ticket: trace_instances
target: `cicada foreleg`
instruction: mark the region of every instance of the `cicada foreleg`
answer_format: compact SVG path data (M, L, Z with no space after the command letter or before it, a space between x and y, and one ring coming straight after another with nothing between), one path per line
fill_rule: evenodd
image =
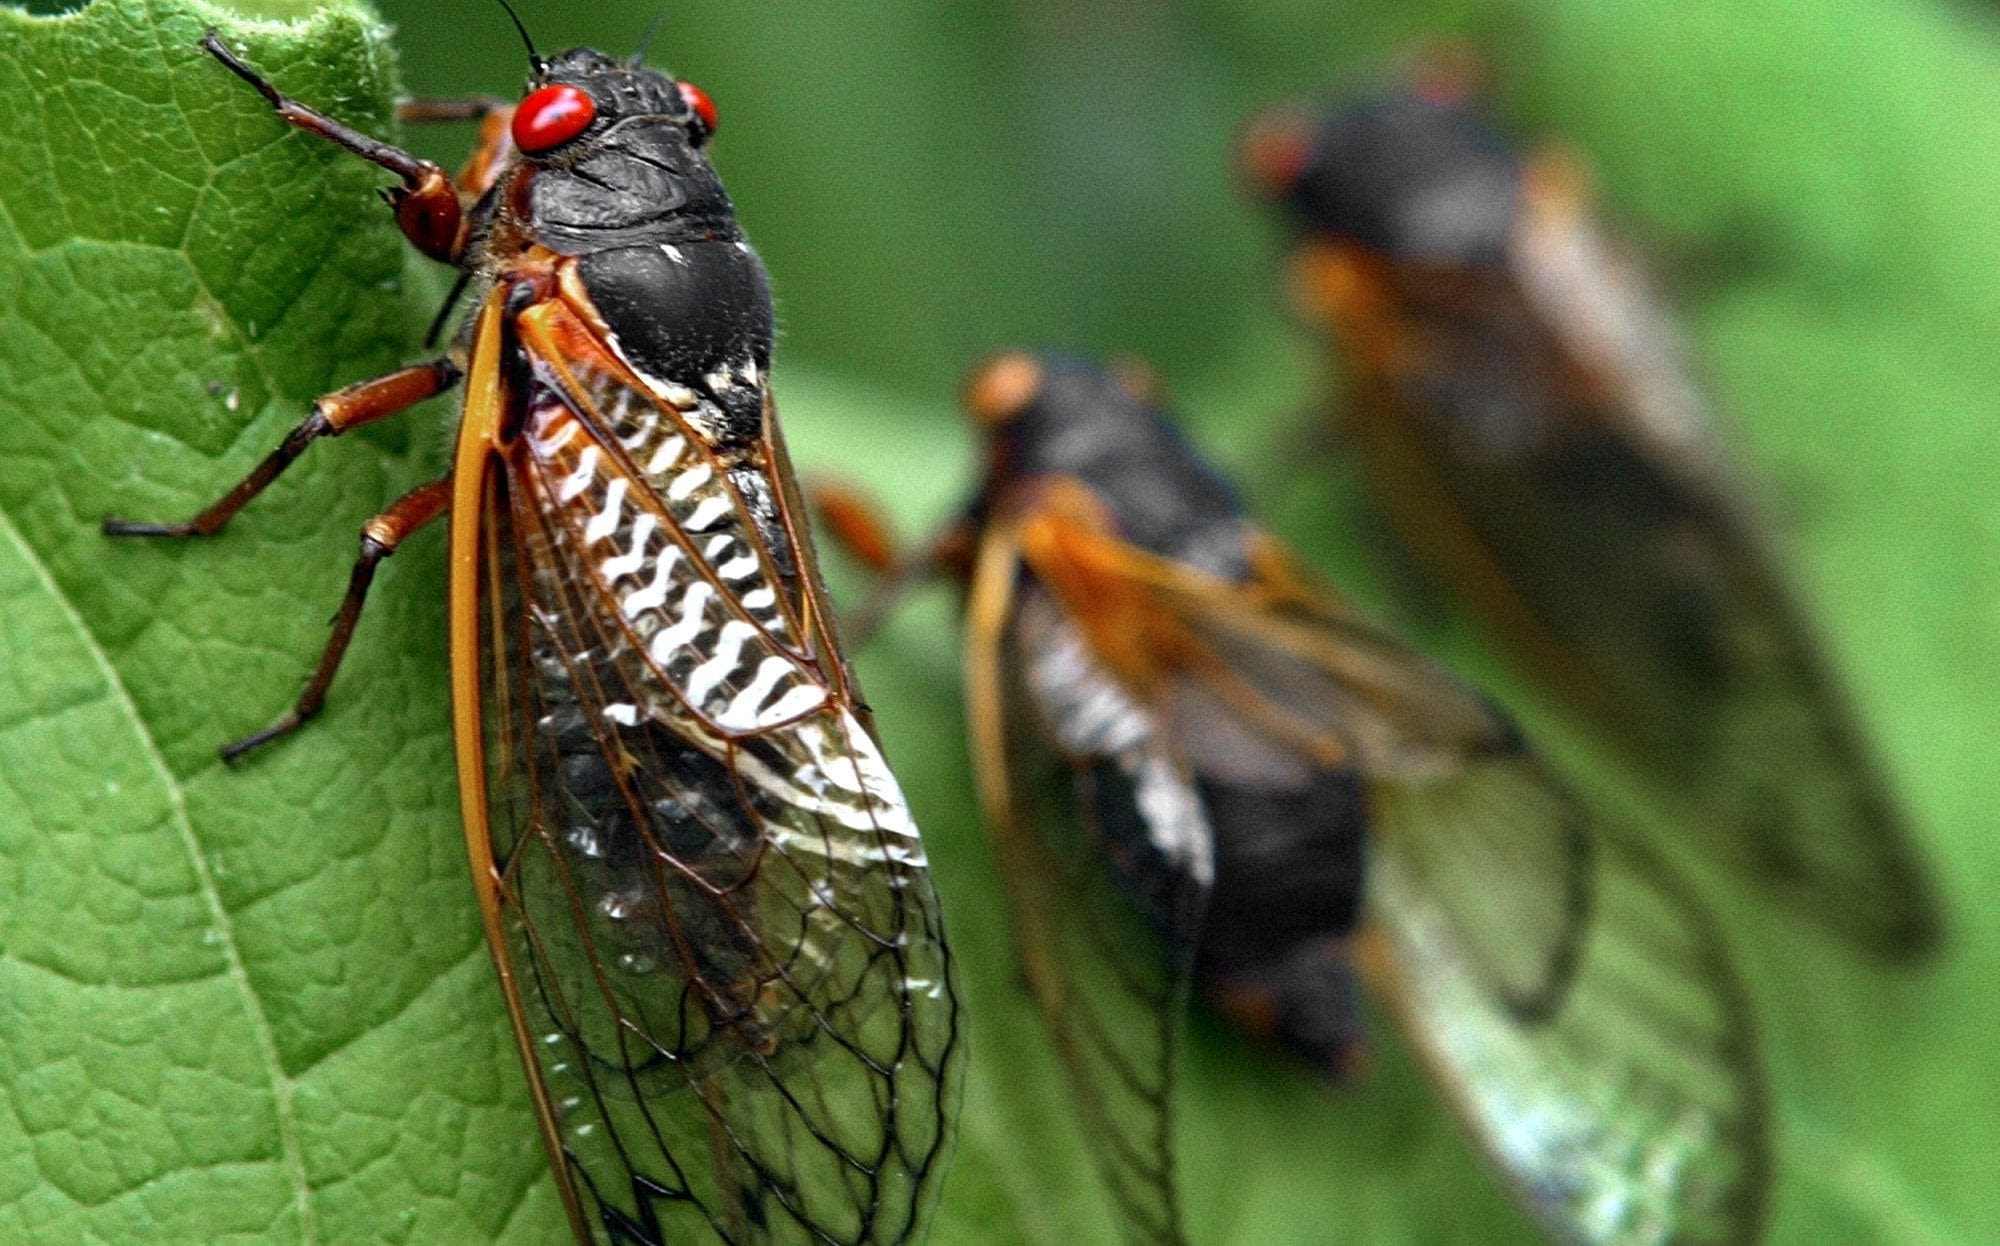
M445 358L406 367L318 398L311 413L239 483L210 506L184 522L168 524L105 519L101 528L109 536L183 537L213 535L282 474L313 442L399 413L453 386L462 374L457 365Z
M362 133L288 97L226 47L212 28L203 36L202 48L262 94L283 121L327 140L399 176L403 185L386 192L401 230L416 247L431 258L457 265L465 248L464 210L457 187L438 165Z
M359 621L377 566L397 549L408 536L440 517L448 509L452 483L448 476L413 489L367 523L362 530L359 555L352 568L349 585L332 623L332 630L315 672L291 708L263 729L222 748L224 761L232 763L250 751L295 730L320 710Z
M483 121L493 114L510 110L513 104L496 96L477 94L464 96L439 98L403 98L396 103L397 121L407 124L419 124L443 122Z
M508 101L484 94L459 97L427 99L405 99L398 102L396 113L398 121L407 124L472 121L479 123L479 135L473 150L455 179L462 201L473 201L484 195L497 180L513 150L510 125L515 106Z
M890 522L878 502L863 491L833 479L810 481L805 491L827 537L874 577L868 593L843 622L842 630L854 650L865 647L906 593L942 571L964 576L970 567L972 527L964 516L954 516L913 550L899 550Z
M500 98L481 94L457 97L400 100L396 110L397 120L405 124L475 121L480 125L477 142L455 179L462 205L476 201L491 189L508 165L514 150L510 125L515 105ZM428 329L424 341L426 350L432 348L443 334L452 313L472 280L471 270L462 271Z

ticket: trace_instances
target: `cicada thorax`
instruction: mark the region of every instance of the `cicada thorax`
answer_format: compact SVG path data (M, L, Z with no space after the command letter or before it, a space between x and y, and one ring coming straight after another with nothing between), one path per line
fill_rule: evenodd
M1341 1072L1359 1039L1353 979L1341 944L1359 918L1368 812L1359 776L1348 766L1274 746L1212 683L1237 659L1160 609L1119 550L1156 556L1259 601L1290 590L1267 582L1260 541L1233 492L1140 394L1094 367L1044 363L1034 395L999 428L1003 512L1014 510L1025 577L1009 632L1027 698L1064 754L1103 758L1089 782L1105 861L1154 922L1169 912L1173 873L1194 873L1208 893L1193 965L1199 989L1247 1027L1330 1071Z

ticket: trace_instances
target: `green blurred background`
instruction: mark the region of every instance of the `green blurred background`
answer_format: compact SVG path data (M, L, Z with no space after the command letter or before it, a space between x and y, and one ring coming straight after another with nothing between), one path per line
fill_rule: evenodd
M2000 1242L2000 922L1986 893L2000 871L2000 32L1988 7L1935 0L1327 0L822 0L818 4L676 0L651 59L707 88L722 113L715 157L775 278L783 327L776 380L789 436L805 471L842 471L892 499L907 533L944 510L970 472L951 397L967 360L1000 344L1137 352L1163 370L1202 446L1236 468L1256 505L1314 561L1387 610L1397 605L1343 519L1348 485L1302 429L1333 379L1278 297L1279 232L1237 192L1228 155L1234 130L1260 102L1379 81L1417 38L1443 32L1472 37L1492 63L1495 112L1523 143L1567 142L1595 169L1606 212L1658 262L1746 468L1772 500L1801 585L1916 817L1952 902L1953 946L1931 970L1893 977L1856 966L1722 878L1701 878L1743 956L1772 1054L1781 1174L1773 1236L1782 1242ZM1202 1018L1189 1060L1185 1148L1192 1228L1198 1242L1486 1242L1521 1238L1521 1223L1388 1033L1368 1080L1337 1090L1259 1054ZM1079 1140L1062 1117L1055 1065L1009 964L1003 907L970 810L957 713L952 611L930 593L863 660L863 676L930 844L966 978L975 1046L964 1136L939 1223L939 1241L1067 1243L1112 1240ZM514 91L524 56L498 7L480 0L380 0L411 92ZM541 45L628 50L657 11L654 1L519 2ZM1424 641L1497 686L1595 780L1606 772L1445 620L1416 617ZM384 586L420 601L365 628L356 653L436 619L414 548ZM317 616L299 622L267 679L282 688L316 642ZM419 139L419 146L455 159L465 134ZM235 7L294 14L300 0L264 0ZM352 547L345 515L327 551ZM334 694L359 701L357 675Z
M1980 882L2000 877L2000 597L1993 489L2000 450L2000 39L1989 10L1931 0L1550 0L1482 3L1391 0L836 0L813 3L674 2L652 59L709 89L722 111L716 158L776 281L784 330L777 376L831 376L868 391L824 413L794 401L785 413L806 470L840 466L898 502L908 532L948 503L970 459L949 401L968 358L1011 343L1144 354L1166 374L1208 449L1238 466L1253 497L1308 554L1368 593L1370 564L1338 524L1339 474L1298 455L1302 420L1328 382L1318 352L1288 319L1275 280L1280 234L1239 192L1229 156L1235 130L1261 102L1378 82L1424 35L1468 35L1492 63L1494 110L1524 143L1567 142L1596 170L1607 213L1657 259L1746 462L1785 520L1801 573L1950 881L1958 945L1942 970L1905 982L1851 968L1720 879L1710 879L1759 989L1780 1096L1778 1238L1791 1241L2000 1241L1994 1182L2000 1132L1996 927ZM1372 1086L1331 1092L1202 1025L1192 1065L1187 1156L1198 1241L1486 1241L1519 1232L1391 1046ZM967 1144L943 1226L949 1240L980 1240L971 1169L1002 1168L1037 1237L1099 1239L1075 1144L1045 1124L1048 1065L994 1050L1033 1043L976 840L968 850L952 705L951 616L935 599L874 651L863 667L927 829L970 970L978 1052ZM479 4L383 0L413 89L442 92L511 85L522 66L512 32ZM538 40L624 51L658 8L651 0L522 7ZM1505 686L1449 626L1431 626L1429 641ZM875 391L904 401L857 422Z

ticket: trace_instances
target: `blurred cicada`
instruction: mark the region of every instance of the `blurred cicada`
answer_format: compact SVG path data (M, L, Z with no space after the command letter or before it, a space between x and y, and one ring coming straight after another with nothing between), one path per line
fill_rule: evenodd
M204 47L267 98L280 117L398 175L388 196L404 234L426 254L462 269L476 308L444 357L327 395L282 446L223 499L184 525L105 524L114 535L211 535L314 441L393 414L462 380L467 390L450 474L412 491L366 526L350 586L317 672L291 712L224 753L231 758L295 728L319 708L359 616L374 567L414 530L449 513L452 694L464 823L480 906L568 1219L579 1242L889 1243L917 1237L935 1197L954 1125L958 1020L950 968L923 849L841 656L769 396L773 314L765 275L703 150L717 125L713 103L694 85L584 48L533 61L524 98L407 104L406 119L480 118L483 140L459 179L283 96L209 34Z
M1291 269L1296 301L1336 346L1352 385L1338 427L1402 544L1496 637L1521 667L1666 783L1686 794L1745 867L1842 935L1883 958L1915 958L1938 942L1942 923L1925 869L1755 515L1728 466L1679 343L1634 273L1594 226L1574 161L1561 152L1523 161L1477 119L1451 74L1428 73L1412 87L1340 109L1279 109L1249 128L1243 160L1255 183L1289 210L1301 233Z
M1026 978L1064 1059L1104 1180L1135 1242L1181 1241L1171 1117L1178 1036L1191 989L1249 1030L1336 1076L1351 1069L1361 1036L1356 974L1380 986L1465 1124L1537 1218L1559 1239L1588 1242L1744 1242L1759 1231L1768 1172L1763 1078L1745 999L1717 930L1693 896L1654 859L1598 824L1491 702L1299 576L1284 549L1245 518L1229 487L1195 456L1139 388L1077 363L1008 354L973 376L966 402L987 440L986 477L964 518L926 557L966 576L965 681L979 792L1014 907ZM872 540L865 514L840 505L834 530Z

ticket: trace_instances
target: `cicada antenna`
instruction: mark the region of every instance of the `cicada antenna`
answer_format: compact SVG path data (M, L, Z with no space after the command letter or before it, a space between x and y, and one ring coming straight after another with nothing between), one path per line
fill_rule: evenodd
M536 49L531 37L522 20L508 0L497 0L509 17L528 51L531 65L538 74L545 69L545 62Z
M654 39L663 27L671 9L670 4L663 4L660 10L648 25L628 63L634 70L644 65L646 56Z

